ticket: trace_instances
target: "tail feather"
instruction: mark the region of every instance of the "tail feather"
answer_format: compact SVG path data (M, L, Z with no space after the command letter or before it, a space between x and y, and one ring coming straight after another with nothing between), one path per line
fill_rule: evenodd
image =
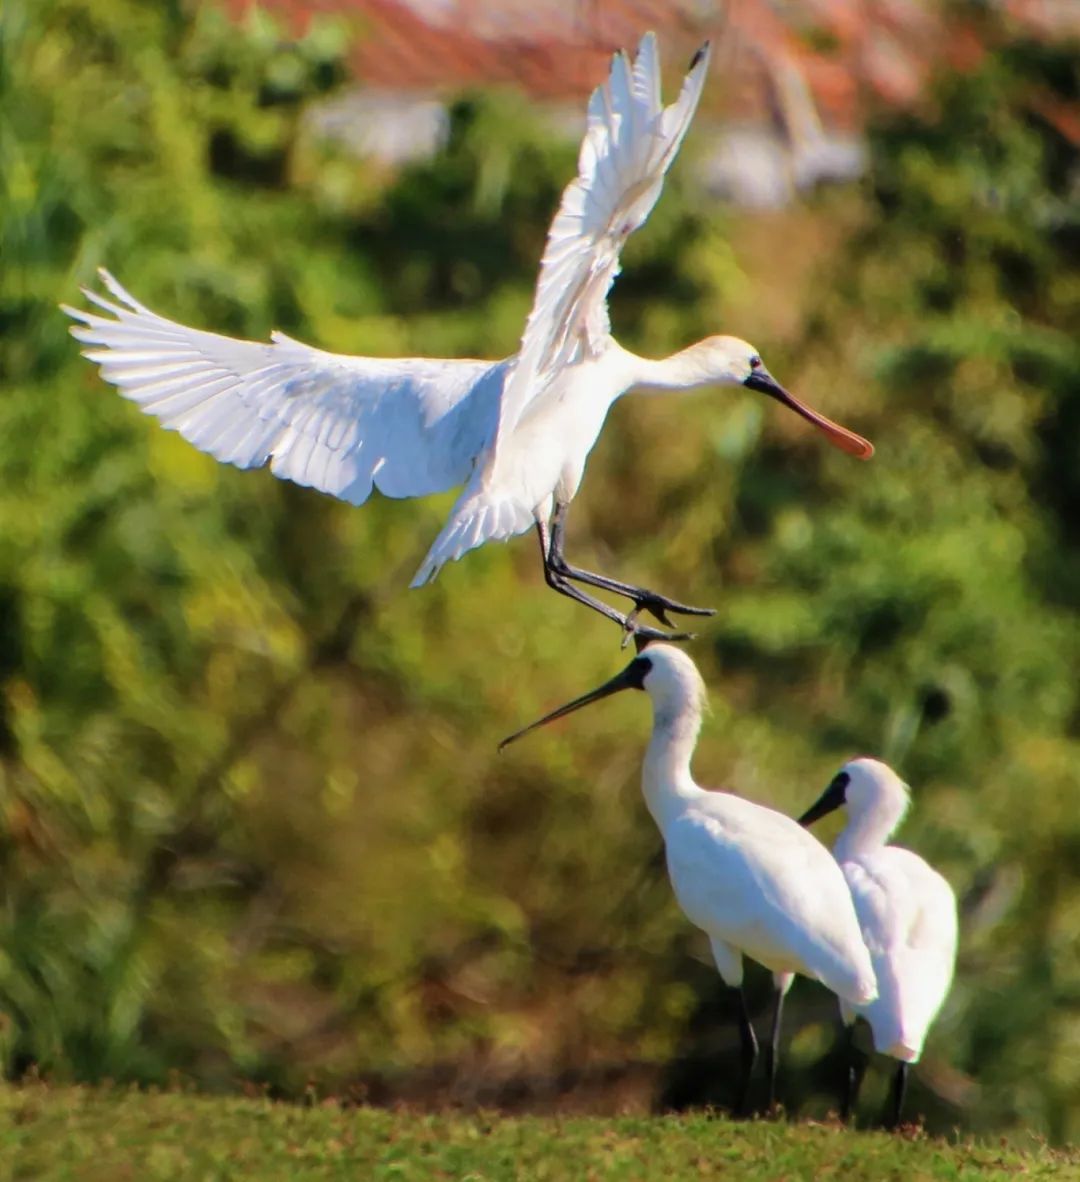
M952 977L952 960L942 963L935 949L922 956L909 948L906 955L888 954L876 959L880 997L863 1011L873 1030L875 1046L878 1050L895 1058L911 1062L918 1061L929 1029L941 1008L948 993Z
M487 496L468 495L460 501L427 553L410 585L415 589L433 580L446 562L457 560L470 550L488 541L504 541L529 529L535 522L535 514L520 503L509 499L492 500Z
M905 1062L916 1062L920 1057L930 1021L914 1020L902 1013L895 997L887 995L864 1007L861 1011L871 1026L875 1049L879 1052Z
M879 995L879 984L870 954L860 938L857 943L853 940L846 949L830 949L831 955L819 975L819 979L844 1002L855 1008L861 1008L873 1002Z

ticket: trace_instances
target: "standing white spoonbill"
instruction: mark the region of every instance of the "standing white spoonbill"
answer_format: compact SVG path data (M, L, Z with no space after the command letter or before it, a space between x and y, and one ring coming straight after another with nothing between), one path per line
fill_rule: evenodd
M84 295L108 316L64 306L87 356L122 394L206 453L245 469L269 463L273 474L362 505L376 485L387 497L419 497L466 485L413 580L414 587L431 580L445 563L481 544L537 528L547 584L646 638L665 635L635 622L643 609L670 627L666 612L712 615L633 585L572 567L562 554L567 511L611 404L631 388L676 391L711 385L744 385L785 404L823 431L833 444L863 459L873 454L870 443L800 403L771 377L753 347L732 337L714 336L661 361L641 358L621 347L611 336L606 301L623 244L650 212L698 104L709 60L707 44L696 54L676 103L662 107L656 39L647 33L632 68L624 54L614 57L609 80L592 94L577 176L566 188L547 240L533 303L517 355L501 361L373 358L330 354L273 332L270 344L236 340L174 323L145 308L103 269L100 278L117 303L84 288ZM577 582L601 588L633 602L628 616L580 589Z
M951 886L916 853L886 843L904 817L910 802L907 785L885 764L872 758L858 758L845 764L816 803L799 820L804 826L845 805L849 819L833 850L850 890L864 939L870 951L878 983L878 998L865 1005L840 997L843 1022L849 1027L849 1048L842 1112L845 1121L854 1105L866 1064L854 1046L855 1020L860 1013L870 1024L876 1051L898 1059L886 1120L891 1128L900 1122L910 1064L919 1060L927 1032L947 996L954 973L958 933L956 900Z
M646 690L653 705L653 731L644 760L642 784L646 804L664 839L669 875L678 901L686 916L708 935L717 967L725 983L738 991L743 1073L738 1108L746 1112L752 1069L759 1050L742 991L744 954L772 970L776 987L775 1009L767 1058L769 1107L773 1105L783 998L795 972L817 979L853 1004L865 1005L876 996L875 977L842 873L827 849L789 817L729 793L705 790L696 784L689 769L706 701L705 685L691 658L671 645L651 644L609 682L549 714L503 741L499 750L530 731L622 689Z

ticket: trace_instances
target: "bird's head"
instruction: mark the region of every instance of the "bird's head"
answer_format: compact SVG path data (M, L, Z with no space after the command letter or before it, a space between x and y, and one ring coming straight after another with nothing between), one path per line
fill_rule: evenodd
M840 807L846 807L852 820L874 814L888 817L891 822L890 829L900 822L910 802L909 788L887 764L869 757L860 757L847 762L834 777L818 801L799 818L799 824L808 825Z
M680 355L700 371L700 382L742 386L773 398L798 414L824 433L835 446L861 459L869 459L875 449L869 441L827 418L792 395L776 381L765 366L757 350L747 342L735 337L719 335L706 338Z
M603 698L628 689L643 690L649 694L658 720L670 715L675 715L689 709L699 718L706 699L706 688L698 670L689 656L672 644L654 643L644 648L622 671L596 689L560 707L505 739L499 745L500 750L533 730Z
M647 692L652 702L655 714L659 717L678 714L689 708L698 715L703 711L707 698L707 689L694 661L681 649L671 644L653 643L646 646L631 665L636 667L636 676L640 678L640 688Z
M756 373L765 370L762 361L756 349L749 343L733 336L715 335L706 338L691 348L698 356L711 381L723 384L739 385L744 384Z

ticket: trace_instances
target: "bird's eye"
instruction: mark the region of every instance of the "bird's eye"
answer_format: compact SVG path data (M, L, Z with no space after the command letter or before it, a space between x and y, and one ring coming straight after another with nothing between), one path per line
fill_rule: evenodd
M751 370L759 370L762 366L762 359L757 354L751 357L749 362Z

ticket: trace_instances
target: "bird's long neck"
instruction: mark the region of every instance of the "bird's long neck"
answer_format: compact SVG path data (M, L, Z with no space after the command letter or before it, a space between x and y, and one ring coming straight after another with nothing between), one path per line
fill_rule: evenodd
M716 373L707 365L707 356L698 343L665 358L655 359L644 358L624 350L629 380L626 388L649 393L660 392L677 392L717 383Z
M701 725L701 709L697 703L681 704L681 708L669 711L654 703L654 726L644 760L642 784L645 801L660 830L664 832L667 824L683 811L687 803L702 792L692 778L690 765Z
M838 861L847 861L882 848L886 845L903 818L907 804L906 800L888 800L880 800L875 807L859 814L849 816L847 823L834 845L834 855Z

